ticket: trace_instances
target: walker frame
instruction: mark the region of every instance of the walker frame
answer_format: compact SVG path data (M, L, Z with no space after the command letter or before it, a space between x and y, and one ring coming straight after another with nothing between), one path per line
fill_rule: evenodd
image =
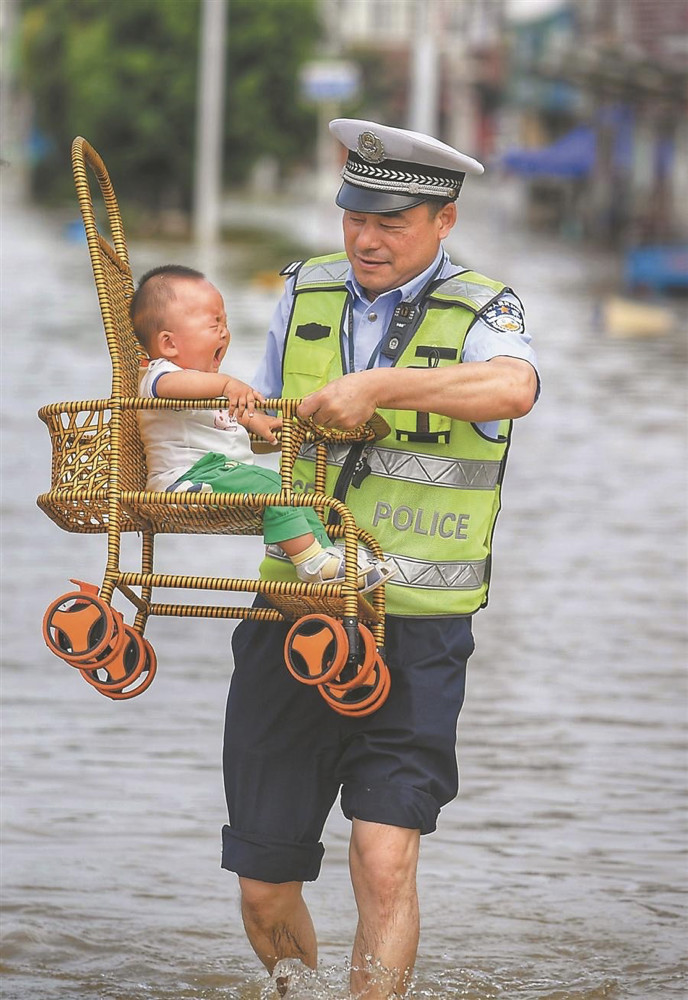
M156 656L144 633L149 616L231 618L293 623L284 649L287 668L303 683L316 685L325 699L340 714L358 716L377 710L387 696L390 676L384 660L385 594L381 585L365 600L357 590L357 549L360 542L382 559L380 546L372 535L358 527L346 504L325 492L328 445L378 439L385 431L381 417L348 432L324 428L297 417L298 399L269 399L262 405L283 415L280 435L282 490L278 495L147 492L145 458L135 413L141 410L222 407L224 399L182 400L139 398L138 369L147 359L133 332L129 312L134 285L121 215L110 177L101 156L82 136L72 144L72 167L112 368L111 394L108 398L46 404L38 413L48 428L52 445L51 489L37 498L38 506L66 532L107 534L107 560L101 587L74 580L79 589L54 600L44 616L44 637L50 649L77 669L98 691L117 701L133 697L147 688L155 675ZM262 534L262 510L268 506L313 506L323 521L327 510L338 515L339 524L325 524L330 539L344 539L345 581L327 584L157 573L154 567L155 534ZM263 594L270 608L154 601L154 590L166 589ZM303 443L315 444L315 492L304 493L293 489L293 464ZM140 569L122 566L122 533L137 532L141 539ZM95 175L105 208L110 240L98 228L88 173ZM131 627L111 605L116 593L135 611ZM271 450L252 436L255 451Z

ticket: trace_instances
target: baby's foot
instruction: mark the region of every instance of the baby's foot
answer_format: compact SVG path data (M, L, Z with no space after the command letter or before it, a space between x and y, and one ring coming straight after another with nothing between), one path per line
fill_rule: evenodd
M341 582L344 578L344 557L342 552L333 546L322 549L305 561L295 566L298 577L304 582L317 584L322 583Z
M339 548L332 546L323 549L305 562L296 567L299 578L305 582L318 583L343 582L345 578L345 561L344 552ZM391 560L377 559L370 553L359 546L357 560L357 569L358 589L363 593L368 593L383 584L398 571Z
M359 548L358 555L359 578L359 590L363 593L367 593L382 585L399 571L392 560L386 559L378 559L369 552ZM360 581L363 574L363 584Z

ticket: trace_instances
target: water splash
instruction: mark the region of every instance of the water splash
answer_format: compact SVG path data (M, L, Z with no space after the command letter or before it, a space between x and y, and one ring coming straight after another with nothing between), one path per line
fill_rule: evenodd
M270 980L261 991L260 1000L280 1000L280 993L277 986L278 982L288 980L287 1000L349 1000L350 994L348 988L348 970L334 967L314 970L307 967L297 959L282 959L277 963Z

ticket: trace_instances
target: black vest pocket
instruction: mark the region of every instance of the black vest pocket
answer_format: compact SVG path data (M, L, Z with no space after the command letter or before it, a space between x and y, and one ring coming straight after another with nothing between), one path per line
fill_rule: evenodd
M426 443L449 443L452 421L449 417L432 413L411 411L398 411L396 415L396 426L395 430L397 440L402 441Z
M315 341L325 339L330 336L331 331L331 327L316 323L310 323L297 326L295 336L308 341Z

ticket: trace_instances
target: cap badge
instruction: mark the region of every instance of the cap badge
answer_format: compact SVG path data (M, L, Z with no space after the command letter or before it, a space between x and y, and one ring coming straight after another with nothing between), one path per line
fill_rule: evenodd
M371 131L365 131L359 134L357 144L357 151L361 158L370 163L378 163L385 159L385 152L383 144L381 140L376 134Z

